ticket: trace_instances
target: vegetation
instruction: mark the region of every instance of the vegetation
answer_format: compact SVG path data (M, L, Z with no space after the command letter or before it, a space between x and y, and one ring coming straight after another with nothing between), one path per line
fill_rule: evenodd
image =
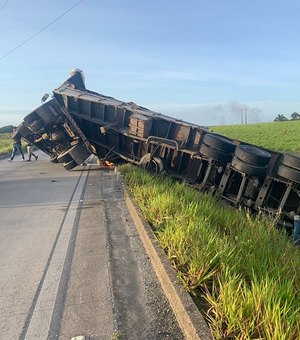
M10 139L10 134L8 133L1 133L0 136L0 155L6 155L10 153L12 148L12 141Z
M12 142L10 139L10 135L12 132L14 127L13 125L9 125L0 128L0 156L2 155L6 155L10 153L12 148Z
M221 205L217 199L208 194L198 192L169 178L150 175L141 169L128 164L120 168L130 193L141 209L145 217L152 226L159 241L176 270L186 289L198 299L204 298L208 304L206 314L215 339L300 339L300 263L299 250L293 246L284 233L277 230L272 221L258 217L253 217L241 210L231 210Z
M2 127L0 129L0 134L5 133L12 133L14 127L13 125L10 125Z
M274 122L288 121L288 117L287 119L283 114L279 114L279 116L278 114L274 120Z
M248 125L231 125L212 127L213 131L229 137L244 141L250 143L276 151L295 153L300 153L300 119L295 121L285 121L278 123L264 123Z
M296 120L300 120L300 114L296 112L293 112L291 115L291 119L292 121Z
M0 156L4 155L8 155L11 153L13 145L13 141L10 138L10 133L0 133ZM22 143L23 149L24 152L25 150L25 145L26 144Z
M287 119L283 114L279 114L275 117L274 122L288 121L288 117ZM300 114L296 112L293 112L291 115L291 119L292 121L299 120L300 120Z

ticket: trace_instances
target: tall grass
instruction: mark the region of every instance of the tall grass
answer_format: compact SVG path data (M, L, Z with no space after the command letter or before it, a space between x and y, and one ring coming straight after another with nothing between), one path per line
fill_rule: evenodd
M254 217L244 211L229 209L209 194L200 193L170 178L153 176L131 165L123 165L120 170L134 199L139 205L145 217L151 224L160 243L175 268L186 289L198 299L204 297L209 304L207 314L214 337L220 339L300 339L300 334L300 263L299 250L295 248L285 234L276 229L272 221L259 217Z
M300 131L300 121L288 121L282 122L265 123L246 125L217 126L212 128L213 131L229 137L250 143L276 151L296 153L300 153L300 145L299 141Z
M12 149L12 142L10 138L10 134L8 133L2 133L4 134L0 134L0 155L5 155L10 153Z

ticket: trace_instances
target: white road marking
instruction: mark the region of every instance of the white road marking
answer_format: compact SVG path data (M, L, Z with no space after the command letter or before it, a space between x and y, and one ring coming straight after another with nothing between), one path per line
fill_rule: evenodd
M70 205L57 243L42 287L26 333L25 339L29 340L38 339L47 339L48 334L53 311L61 276L70 239L78 207L86 178L88 174L88 171L84 171L79 182Z

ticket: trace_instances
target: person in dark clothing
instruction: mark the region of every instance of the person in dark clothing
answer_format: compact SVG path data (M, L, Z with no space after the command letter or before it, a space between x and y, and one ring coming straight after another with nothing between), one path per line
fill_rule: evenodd
M17 151L19 151L22 157L22 160L25 161L25 159L24 154L22 150L22 146L21 139L22 138L20 135L20 138L16 138L15 136L16 129L14 129L11 138L15 137L13 140L14 140L13 147L10 159L7 161L13 161L13 160L15 156Z

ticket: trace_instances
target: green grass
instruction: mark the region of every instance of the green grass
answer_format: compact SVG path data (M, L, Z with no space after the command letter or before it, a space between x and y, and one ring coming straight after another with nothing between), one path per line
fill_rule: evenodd
M10 155L11 152L13 147L13 140L10 139L10 133L0 133L0 156L3 155ZM22 146L23 152L25 151L24 142L24 140L22 140Z
M217 339L300 339L300 263L299 250L295 248L285 234L274 227L274 222L262 217L255 218L246 212L225 207L214 197L209 194L200 193L167 177L153 176L134 166L128 164L119 168L132 196L138 204L146 219L150 222L159 241L176 270L185 288L197 299L205 299L209 305L207 315L213 335Z
M261 124L244 125L218 126L210 128L215 132L235 139L236 139L267 148L272 150L300 154L300 121L288 121L286 122L260 123Z
M12 149L12 144L13 144L10 138L10 134L8 133L2 133L4 134L0 134L0 155L6 155L10 153Z

